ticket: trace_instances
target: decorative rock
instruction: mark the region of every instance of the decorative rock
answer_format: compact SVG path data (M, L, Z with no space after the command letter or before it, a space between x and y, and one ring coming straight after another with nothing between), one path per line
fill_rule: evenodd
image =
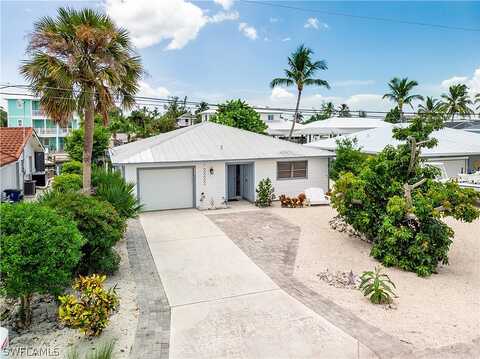
M337 288L352 289L357 289L358 285L360 281L359 277L353 273L353 271L348 272L344 272L338 271L334 273L327 269L316 276L321 280L325 282L329 285Z

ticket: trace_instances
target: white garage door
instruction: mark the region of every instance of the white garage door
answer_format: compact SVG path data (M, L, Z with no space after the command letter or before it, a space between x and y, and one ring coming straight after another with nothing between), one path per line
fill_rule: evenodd
M138 183L139 197L140 202L144 205L144 210L162 210L169 209L192 208L194 204L193 168L189 168L147 169L139 169Z
M450 178L454 178L458 177L458 174L463 172L463 173L467 171L467 159L463 158L455 158L451 159L447 158L439 158L437 159L431 159L432 162L440 162L444 164L447 172L447 174Z

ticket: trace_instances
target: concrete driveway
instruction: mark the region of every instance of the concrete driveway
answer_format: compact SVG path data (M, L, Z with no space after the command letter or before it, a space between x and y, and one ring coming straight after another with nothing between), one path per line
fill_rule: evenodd
M283 291L206 216L197 210L170 211L143 213L140 218L147 240L171 307L170 358L376 358L372 351L319 315Z

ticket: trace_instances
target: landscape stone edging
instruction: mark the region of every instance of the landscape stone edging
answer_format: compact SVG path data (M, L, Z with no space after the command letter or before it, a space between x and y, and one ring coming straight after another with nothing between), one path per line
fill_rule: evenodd
M130 356L131 358L154 359L167 359L169 355L170 329L171 319L171 308L147 242L143 227L138 219L130 219L128 223L126 234L127 250L132 274L136 283L137 303L139 310L139 314L136 333Z

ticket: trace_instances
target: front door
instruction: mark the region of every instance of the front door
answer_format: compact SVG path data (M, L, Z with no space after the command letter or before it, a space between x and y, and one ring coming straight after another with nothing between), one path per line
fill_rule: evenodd
M254 166L252 162L247 164L237 164L227 165L227 178L228 200L236 200L245 199L251 202L255 201L254 176Z

